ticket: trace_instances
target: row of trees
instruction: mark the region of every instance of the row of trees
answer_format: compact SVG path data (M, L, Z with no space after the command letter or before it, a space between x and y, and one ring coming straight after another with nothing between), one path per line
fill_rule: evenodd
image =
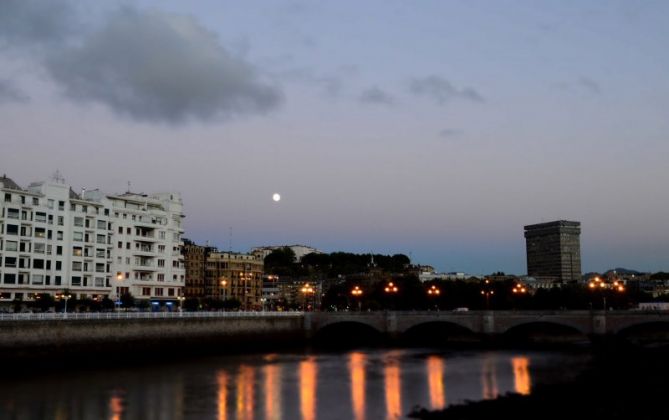
M264 259L265 273L291 277L314 276L322 278L332 278L342 275L349 275L369 272L372 268L389 273L404 273L410 266L410 259L404 254L387 255L375 254L358 254L342 252L336 252L328 254L311 253L302 257L301 261L297 262L294 252L288 246L273 251Z

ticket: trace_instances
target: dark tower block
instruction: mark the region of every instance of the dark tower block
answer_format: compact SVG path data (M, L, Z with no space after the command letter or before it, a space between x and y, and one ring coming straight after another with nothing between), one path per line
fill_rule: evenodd
M580 222L561 220L557 221L525 226L525 231L527 258L527 274L541 281L567 282L581 280L580 231Z

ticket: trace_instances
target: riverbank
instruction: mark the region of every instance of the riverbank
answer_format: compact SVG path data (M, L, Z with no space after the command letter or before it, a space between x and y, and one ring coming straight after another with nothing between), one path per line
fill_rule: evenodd
M499 418L510 418L516 420L534 420L538 418L545 420L562 420L572 418L605 419L648 419L669 418L669 405L666 401L667 383L669 376L669 361L666 349L650 351L616 349L597 352L587 368L572 381L556 384L537 386L530 395L508 394L494 400L486 400L451 406L438 411L416 410L408 417L426 420L446 419L451 420L465 420Z

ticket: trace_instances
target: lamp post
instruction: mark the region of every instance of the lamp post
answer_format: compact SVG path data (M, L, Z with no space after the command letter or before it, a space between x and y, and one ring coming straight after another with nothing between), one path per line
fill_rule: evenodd
M222 279L220 282L220 289L221 293L220 295L222 302L223 300L223 305L225 305L226 295L226 291L227 281L226 279Z
M495 294L489 279L485 279L483 282L482 286L481 295L484 296L486 305L486 310L490 310L490 297Z
M361 296L363 295L363 291L361 290L359 286L354 286L354 287L351 292L351 293L357 301L358 311L361 311Z
M303 310L306 311L308 310L308 304L307 306L308 300L308 296L314 293L314 289L309 283L305 283L305 285L299 290L303 293L304 297L304 306Z
M59 298L63 299L65 303L64 304L64 314L66 317L67 313L67 303L68 301L71 297L72 296L68 293L67 293L64 292L59 295Z
M183 312L183 307L182 309L183 303L184 299L185 301L185 296L177 296L178 304L179 304L178 309L180 313Z
M433 285L430 286L427 291L428 296L431 297L437 298L440 294L440 289L433 284ZM438 310L438 305L435 301L435 309Z

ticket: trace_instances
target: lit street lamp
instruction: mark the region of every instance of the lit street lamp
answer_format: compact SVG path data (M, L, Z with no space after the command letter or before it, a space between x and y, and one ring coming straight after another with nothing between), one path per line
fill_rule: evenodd
M309 295L313 295L314 291L314 288L307 283L305 283L305 285L299 290L303 293L304 297L304 306L303 310L306 311L308 310L308 297Z
M355 286L351 292L352 295L357 299L358 307L358 311L361 311L361 296L363 295L363 291L361 290L359 286Z
M182 308L183 304L184 299L185 301L185 296L177 296L177 299L179 304L178 308L179 312L182 312L183 310Z
M433 284L430 287L427 291L428 296L437 298L440 294L440 289ZM436 310L439 310L437 303L435 301L435 305L434 305Z
M518 283L513 287L512 292L515 294L523 294L527 293L527 290L525 286L520 283Z
M486 307L486 309L490 309L490 296L494 295L494 291L492 288L491 283L489 279L485 279L482 285L481 295L485 297Z
M62 294L58 295L59 298L64 300L64 313L66 317L67 311L67 303L71 296L69 293L60 293Z
M389 282L387 286L383 290L387 293L397 293L398 291L398 287L394 285L394 283L393 282Z

